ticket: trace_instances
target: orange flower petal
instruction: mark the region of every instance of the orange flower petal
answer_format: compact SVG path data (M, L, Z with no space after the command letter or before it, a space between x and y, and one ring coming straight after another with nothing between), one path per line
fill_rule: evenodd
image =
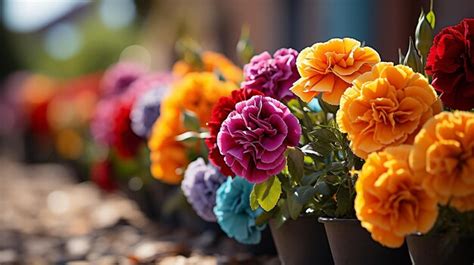
M390 247L398 247L404 242L404 236L416 232L427 232L435 223L438 212L436 199L424 191L419 181L413 177L413 172L409 166L408 160L412 147L407 144L394 147L389 147L380 152L370 153L360 173L355 186L356 190L355 206L356 214L363 226L372 234L372 238L383 245Z
M323 98L327 102L334 105L338 105L343 91L349 87L349 85L353 80L371 69L372 65L380 61L380 58L376 51L368 47L360 47L360 42L349 38L342 39L332 39L324 43L317 43L310 47L303 49L298 56L296 64L301 78L294 85L291 89L296 95L308 103L319 92L323 93ZM347 83L344 87L341 82Z
M449 112L443 112L433 117L427 121L420 132L416 137L414 143L414 147L410 155L410 165L416 173L415 176L423 183L423 187L429 193L435 196L440 203L446 204L450 201L453 206L461 210L474 208L474 201L463 199L474 193L474 144L471 143L474 138L474 132L472 125L474 122L474 114L469 112L460 112L458 111L453 113Z
M336 119L341 131L347 133L350 141L352 150L356 155L366 158L368 153L381 150L383 147L413 142L416 135L421 128L424 122L435 114L439 107L435 91L423 76L413 72L410 68L400 65L395 66L390 63L379 63L374 65L371 71L361 75L353 81L352 87L346 89L341 98L341 104Z

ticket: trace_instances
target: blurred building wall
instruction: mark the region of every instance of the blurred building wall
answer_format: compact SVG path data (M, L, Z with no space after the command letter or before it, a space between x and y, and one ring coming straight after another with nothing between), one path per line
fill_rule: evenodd
M384 60L398 61L398 47L406 52L409 35L413 36L418 18L422 5L425 11L429 11L429 0L273 0L198 0L194 1L182 0L157 0L154 14L162 19L156 18L155 23L150 23L155 29L164 28L170 33L170 28L177 30L175 22L179 21L189 31L190 35L200 40L205 48L221 51L229 55L235 59L235 45L239 37L241 26L245 24L250 26L252 41L258 53L264 50L272 51L281 47L292 47L299 50L318 41L325 41L334 37L353 37L377 49ZM458 23L462 18L474 16L474 0L434 0L434 6L436 14L436 33L443 27ZM168 25L161 28L160 23Z

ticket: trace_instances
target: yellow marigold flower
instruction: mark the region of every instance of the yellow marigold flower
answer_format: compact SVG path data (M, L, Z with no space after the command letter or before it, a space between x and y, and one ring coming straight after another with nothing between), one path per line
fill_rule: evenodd
M369 153L381 150L387 146L399 145L405 143L411 144L415 136L428 119L441 111L441 106L435 91L426 78L406 66L400 65L395 66L391 63L378 63L371 71L362 75L353 81L353 86L344 92L336 119L341 131L348 134L352 151L358 156L365 159Z
M203 72L201 73L192 73L188 74L173 87L170 95L163 100L161 107L161 115L155 123L148 144L151 152L150 156L151 160L151 171L153 176L169 184L177 184L181 182L183 170L189 162L187 156L187 152L190 147L184 146L181 142L177 142L175 138L186 131L181 118L183 110L188 110L196 114L203 128L209 120L212 107L218 100L221 97L230 95L231 91L238 87L233 83L220 81L214 74Z
M297 67L301 77L298 81L296 81L291 89L294 93L304 101L308 102L320 93L322 93L322 100L333 105L339 105L340 99L345 90L350 86L352 81L359 76L364 73L371 70L372 66L380 61L380 57L376 51L369 47L362 47L359 41L349 38L340 39L336 38L323 43L317 43L310 47L303 49L297 58Z
M183 61L179 61L175 63L172 70L173 74L181 77L189 73L202 71L206 72L210 72L219 71L223 76L226 80L231 81L239 85L243 78L242 70L231 61L223 55L215 52L206 51L202 53L203 69L197 69L191 65Z
M427 191L435 196L443 204L450 203L461 211L465 211L470 209L474 209L474 113L457 111L453 113L449 112L443 112L430 119L423 127L415 139L414 147L410 157L410 164L413 169Z
M362 226L370 232L374 240L388 247L400 247L403 243L406 235L416 232L427 233L433 226L438 216L437 200L425 191L415 177L409 166L409 154L411 149L411 145L401 145L396 147L389 147L380 152L370 154L363 167L355 186L357 194L355 200L355 208L357 217L361 222Z

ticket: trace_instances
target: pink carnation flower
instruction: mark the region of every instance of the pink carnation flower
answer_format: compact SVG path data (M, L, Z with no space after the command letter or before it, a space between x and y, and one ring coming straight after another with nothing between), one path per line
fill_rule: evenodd
M248 100L237 103L235 111L231 112L227 118L223 123L217 137L217 144L221 153L224 157L226 163L236 175L246 178L250 182L255 183L259 183L263 182L272 176L279 173L284 168L286 161L284 153L288 146L294 146L298 145L301 134L301 128L297 119L284 104L272 98L263 96L254 96Z
M250 62L244 66L244 74L245 80L242 84L242 88L249 88L261 91L267 96L283 101L288 101L296 96L289 90L292 86L294 82L298 80L300 76L297 70L296 64L296 60L298 53L296 50L283 48L276 51L272 57L267 51L253 57Z

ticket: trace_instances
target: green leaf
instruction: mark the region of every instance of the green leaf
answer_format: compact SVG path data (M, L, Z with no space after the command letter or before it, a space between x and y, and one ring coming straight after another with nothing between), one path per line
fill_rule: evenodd
M241 31L241 35L236 47L237 54L243 64L247 64L250 60L255 54L255 50L250 40L250 32L249 27L248 25L244 25Z
M312 142L311 145L314 151L315 151L320 155L324 157L329 157L332 152L334 151L332 147L328 144L323 142L317 141L316 142Z
M203 62L201 56L201 48L199 44L195 41L193 39L187 38L182 38L176 42L175 48L180 58L193 67L193 69L199 70L203 70L204 63Z
M264 212L257 217L255 221L256 225L260 226L266 224L270 218L271 219L275 214L274 215L274 211L270 211L272 212Z
M336 195L336 200L337 206L336 211L335 213L337 217L341 217L347 215L351 209L351 201L349 191L350 190L342 186L341 185Z
M303 208L303 204L302 204L298 201L297 196L295 192L290 190L287 194L287 202L288 210L290 217L294 220L296 220L299 216Z
M251 209L255 211L256 210L258 209L259 205L255 191L256 183L253 187L253 188L250 194L250 203Z
M334 162L329 165L328 164L327 171L329 171L334 173L338 173L346 169L346 162L344 161L336 161L338 162Z
M326 174L327 173L323 170L318 171L314 172L309 175L305 175L302 179L301 183L303 186L307 185L311 185L317 181L320 177Z
M196 132L190 131L183 133L175 137L175 140L179 142L188 143L196 143L200 138L200 134Z
M317 183L314 188L316 193L318 196L323 197L328 197L328 196L332 195L331 189L330 189L329 185L325 182L323 181L321 181Z
M188 110L184 110L182 116L184 126L187 131L199 131L200 129L200 123L198 118L194 112Z
M320 156L322 155L314 150L313 151L313 147L312 144L308 144L304 146L301 149L301 150L305 155L313 157L316 156Z
M430 25L432 28L433 30L435 26L435 13L432 11L430 11L430 12L426 14L426 18L430 24Z
M294 99L291 100L287 102L287 104L288 107L292 113L293 114L299 119L303 119L304 115L300 107L298 100Z
M282 200L279 200L277 209L275 215L274 214L273 219L275 222L276 228L279 228L289 217L288 208L287 203L285 199L280 199Z
M415 32L415 45L421 56L423 61L426 61L426 58L430 48L432 45L434 34L433 28L428 18L428 14L425 16L422 11ZM430 13L433 15L432 11Z
M259 205L267 212L273 209L276 205L280 197L282 189L280 180L274 176L266 181L255 185L254 188L256 198Z
M295 148L288 148L287 151L287 160L288 170L290 174L295 180L299 182L303 176L304 174L304 153L297 147L293 147Z
M219 79L217 80L225 82L227 81L224 75L223 74L219 69L215 69L214 71L214 75Z
M338 139L334 133L334 132L326 128L317 128L311 132L311 135L315 137L319 141L327 142L329 143L338 142Z
M334 217L336 216L335 211L336 206L335 201L331 199L332 200L326 200L322 205L323 212L328 216Z
M416 72L424 74L423 73L424 69L422 69L422 65L421 58L419 55L412 38L410 35L409 40L409 45L407 53L405 57L404 64L410 67Z
M304 205L310 201L314 196L316 193L316 189L311 186L302 186L297 188L296 189L294 193L296 198L296 201L297 199L299 204Z
M335 185L335 184L340 183L341 180L339 179L341 178L336 175L330 174L326 175L325 175L323 179L324 182Z
M401 49L399 47L398 52L399 59L398 63L401 64L405 63L404 62L405 57L402 53Z

